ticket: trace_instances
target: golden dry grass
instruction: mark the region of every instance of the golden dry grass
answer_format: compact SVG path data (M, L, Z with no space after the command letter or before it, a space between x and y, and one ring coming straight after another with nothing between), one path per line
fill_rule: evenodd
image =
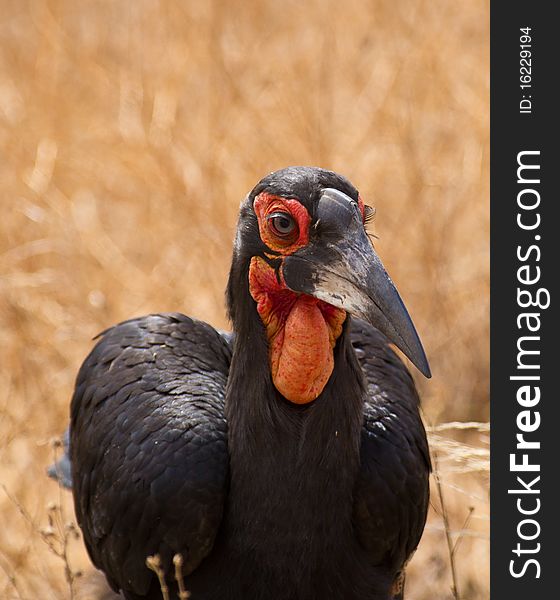
M408 0L276 2L190 2L146 0L126 2L51 0L2 0L0 28L0 450L0 506L0 598L70 598L63 563L46 542L58 544L65 535L48 524L48 502L60 503L66 519L73 519L71 499L43 474L53 455L48 441L65 429L74 376L96 333L114 322L143 313L179 310L226 328L223 295L238 204L244 195L266 172L291 164L314 164L340 171L357 184L367 202L377 207L377 247L408 305L427 349L435 378L420 382L427 424L488 419L488 124L488 1ZM488 597L488 433L454 428L433 433L431 446L437 450L452 539L465 530L455 556L459 590L463 599L478 600ZM408 600L451 598L449 558L438 495L434 487L431 517L408 577ZM69 536L67 552L72 569L91 570L80 541ZM464 528L470 505L475 511Z

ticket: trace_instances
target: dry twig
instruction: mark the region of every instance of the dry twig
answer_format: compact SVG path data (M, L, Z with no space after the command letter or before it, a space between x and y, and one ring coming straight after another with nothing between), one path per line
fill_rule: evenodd
M156 555L146 557L146 563L147 567L155 573L158 578L162 594L163 600L170 600L169 591L165 578L165 574L161 565L161 561L160 556L156 554Z
M182 574L183 559L182 555L179 553L173 557L173 561L175 568L175 578L177 582L179 589L179 600L188 600L190 597L190 593L186 589L184 583L183 572Z
M447 544L452 578L452 592L455 600L460 600L458 585L458 579L455 558L455 553L456 543L454 546L448 512L444 499L440 476L437 453L433 452L433 472L442 511L442 516Z
M4 492L17 509L20 514L25 520L40 537L46 545L51 553L60 558L64 565L64 573L65 579L68 585L70 600L74 600L75 595L74 586L76 579L82 576L81 571L74 571L71 567L69 559L69 544L71 539L79 539L79 533L75 523L65 520L64 512L61 504L52 502L47 505L47 519L48 525L45 527L38 527L23 505L13 496L9 493L6 487L2 485Z

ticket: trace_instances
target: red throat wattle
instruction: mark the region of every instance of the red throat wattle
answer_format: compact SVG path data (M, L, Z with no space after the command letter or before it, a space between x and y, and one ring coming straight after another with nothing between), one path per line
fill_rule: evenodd
M253 257L250 264L249 277L250 292L257 305L258 313L265 326L269 344L269 362L273 381L276 388L285 398L294 403L301 404L309 403L317 398L323 390L334 368L333 350L346 318L346 312L311 296L294 292L287 288L281 277L279 282L274 269L261 257Z

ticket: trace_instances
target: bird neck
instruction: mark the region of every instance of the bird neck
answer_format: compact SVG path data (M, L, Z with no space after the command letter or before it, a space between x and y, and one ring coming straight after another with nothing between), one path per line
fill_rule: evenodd
M349 338L349 318L334 348L334 369L323 391L316 400L306 405L296 405L285 400L274 386L270 372L266 334L252 302L248 302L245 314L238 311L235 326L236 338L228 382L225 411L228 422L228 442L230 455L231 483L225 522L230 534L228 539L237 545L239 554L263 551L259 556L259 561L266 561L266 557L295 555L285 564L297 564L301 561L317 560L330 550L334 561L341 548L340 539L351 532L353 494L360 461L359 451L365 389L363 376ZM263 565L263 568L275 569L275 565Z

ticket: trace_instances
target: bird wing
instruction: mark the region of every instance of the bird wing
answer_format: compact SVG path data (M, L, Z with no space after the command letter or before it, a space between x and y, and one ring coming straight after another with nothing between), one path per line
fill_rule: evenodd
M419 414L419 399L412 377L402 362L391 349L385 336L368 324L359 320L353 320L351 339L364 373L368 392L365 404L361 441L361 468L355 492L354 509L354 523L358 537L374 564L385 564L397 574L417 547L424 528L429 500L429 473L431 468L426 433Z
M147 593L153 574L144 566L147 555L160 554L165 570L170 572L174 553L183 554L185 575L193 571L211 550L222 516L229 470L226 424L223 409L231 352L226 340L209 325L179 314L159 314L126 321L105 332L80 369L71 406L70 451L75 508L89 554L94 564L105 572L112 586L140 594Z

